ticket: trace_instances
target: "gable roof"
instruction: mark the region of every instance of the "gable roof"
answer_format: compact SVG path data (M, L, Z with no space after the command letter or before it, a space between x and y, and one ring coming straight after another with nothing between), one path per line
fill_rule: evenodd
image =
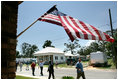
M51 47L47 47L43 49L35 53L34 52L34 56L47 55L60 54L64 54L64 52L56 48Z

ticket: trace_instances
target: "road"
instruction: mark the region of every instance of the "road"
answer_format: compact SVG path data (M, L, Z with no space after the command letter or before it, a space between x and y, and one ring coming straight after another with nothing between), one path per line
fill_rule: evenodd
M86 78L89 79L117 79L117 70L115 69L111 70L113 69L99 69L91 67L87 67L85 68L84 69ZM22 71L19 70L19 66L17 72L16 71L16 75L19 75L31 77L43 79L48 79L48 74L46 66L43 70L44 76L41 76L40 73L40 68L39 70L37 66L35 72L35 76L32 76L32 74L31 67L29 71L27 71L25 70L25 66L24 66ZM55 69L54 67L55 72L54 70L55 77L56 79L60 79L64 76L74 76L72 77L76 78L76 70L73 66L73 68L61 68Z

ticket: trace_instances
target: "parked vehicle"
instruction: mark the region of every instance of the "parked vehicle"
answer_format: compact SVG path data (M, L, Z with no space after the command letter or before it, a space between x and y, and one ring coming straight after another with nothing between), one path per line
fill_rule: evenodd
M75 65L76 61L75 59L67 59L66 63L68 64L66 65Z
M105 53L98 51L96 52L94 52L90 53L90 65L97 66L106 66L107 64L107 57Z

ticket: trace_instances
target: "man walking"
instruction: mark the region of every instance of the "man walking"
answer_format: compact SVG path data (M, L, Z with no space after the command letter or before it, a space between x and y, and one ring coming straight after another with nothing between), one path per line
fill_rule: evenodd
M34 71L35 73L35 66L36 66L35 62L32 62L31 66L32 70L32 75L35 76Z
M77 75L77 79L78 79L82 76L83 79L85 79L85 75L83 70L83 66L81 62L81 58L79 58L77 63L76 63Z
M22 68L23 64L24 63L20 62L19 61L20 71L22 71Z
M26 71L30 70L29 69L29 61L27 61L26 64Z
M41 74L42 77L43 75L43 66L45 62L45 60L43 63L42 59L39 64L39 66L41 71L40 75Z
M50 60L49 62L49 68L48 66L49 75L48 79L52 78L51 77L51 74L53 79L55 78L54 75L54 71L53 64Z

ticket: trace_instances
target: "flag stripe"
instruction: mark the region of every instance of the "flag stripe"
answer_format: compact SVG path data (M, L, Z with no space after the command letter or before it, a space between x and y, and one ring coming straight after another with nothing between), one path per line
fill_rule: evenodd
M50 18L55 19L60 21L58 16L52 15L53 14L49 14L43 17L46 18Z
M89 39L95 40L95 36L93 34L85 24L86 23L84 23L81 21L79 21L82 26L83 26L86 31L90 33L91 34L87 34L90 36Z
M62 26L62 24L58 22L51 20L45 19L40 20L43 21L54 24Z
M41 18L44 19L50 19L54 20L58 22L60 22L60 20L49 16L47 17Z
M106 38L103 32L99 31L100 35L102 39L100 40L106 40Z
M42 19L50 19L58 22L61 23L59 17L57 16L53 16L49 14L49 15L44 16Z
M76 27L77 28L79 29L81 33L80 34L84 36L80 38L84 39L88 39L88 35L87 34L84 30L80 28L76 21L78 20L72 18L73 17L70 17L72 20L73 23Z
M55 19L51 18L42 18L43 21L43 19L47 20L51 20L56 22L61 23L61 22Z
M44 15L40 18L38 19L41 21L49 22L50 23L62 26L61 22L60 21L59 17L51 14L46 14L48 15Z
M107 39L111 38L105 33L104 34L106 38Z
M102 36L101 38L99 30L94 27L91 25L90 25L98 35L99 36L99 40L102 40Z
M75 22L72 17L68 16L68 18L71 25L72 23L72 26L78 31L75 33L78 33L80 36L78 38L84 39L84 35L82 31L77 27ZM77 35L78 34L76 34L76 35Z
M67 24L71 25L68 27L73 27L71 28L75 31L76 37L81 38L79 33L77 29L73 24L70 19L69 16L66 16L64 17L67 23Z
M99 36L95 31L89 24L85 23L85 24L88 28L93 34L94 35L96 40L99 40Z
M110 42L114 42L114 39L105 33L97 29L93 26L89 24L83 22L72 17L68 16L65 14L57 10L56 6L54 9L50 10L50 12L46 13L42 16L38 20L47 22L62 26L63 26L65 30L69 37L70 37L71 41L75 41L73 40L78 37L78 38L90 40L105 40Z
M67 27L71 27L73 29L75 38L78 38L76 37L80 38L80 34L79 34L77 29L73 26L72 27L72 23L71 23L69 18L67 17L69 16L64 16L64 18L66 22L69 26Z
M75 38L73 36L71 32L71 27L70 29L67 27L66 26L63 21L62 22L63 16L61 19L61 16L59 16L60 20L61 21L64 28L71 40L72 41L74 41Z
M65 26L63 27L67 28L68 28L68 29L72 35L74 39L77 37L75 32L71 26L70 28L70 26L67 21L66 22L65 16L61 16L62 22Z
M79 20L76 20L76 22L80 28L86 32L88 34L86 34L88 38L88 39L92 39L92 35L86 30L86 27L85 27L81 24Z

